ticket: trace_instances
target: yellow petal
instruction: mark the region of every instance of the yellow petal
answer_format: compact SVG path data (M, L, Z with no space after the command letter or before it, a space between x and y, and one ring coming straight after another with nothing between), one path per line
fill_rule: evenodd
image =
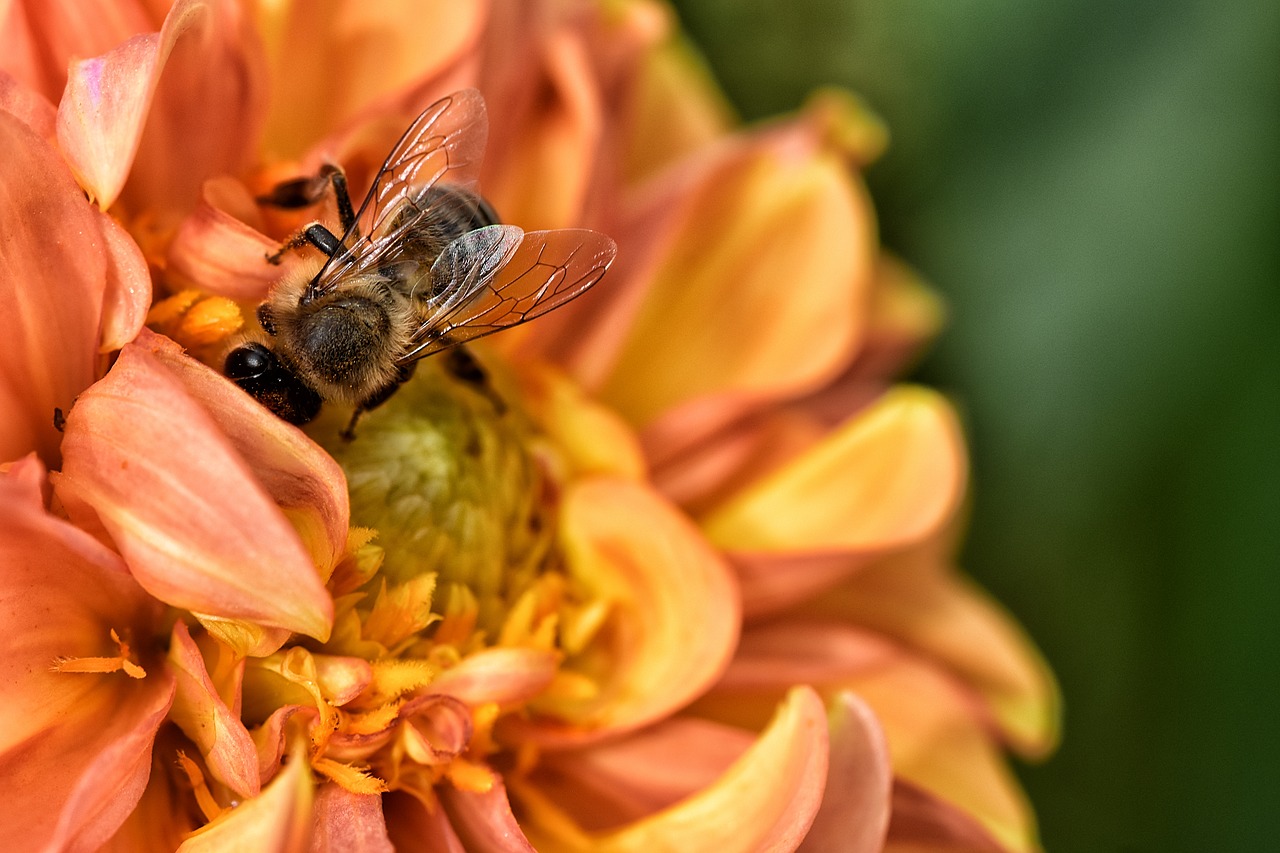
M835 155L815 152L781 131L741 145L700 174L690 187L668 179L661 184L684 198L671 200L659 192L650 203L660 213L637 212L635 224L618 229L620 278L639 276L649 287L600 395L633 423L646 426L663 411L705 396L759 399L800 392L831 378L852 354L860 337L875 249L874 224L866 193Z
M291 751L289 759L282 770L263 790L261 794L240 804L188 837L178 849L178 853L221 853L228 850L269 851L276 853L307 853L311 848L314 785L304 750L300 744Z
M877 403L859 413L798 458L740 492L705 518L704 529L712 540L728 550L740 552L851 552L884 551L918 540L938 528L955 510L964 489L966 465L960 432L949 405L938 393L909 385L887 392Z
M687 520L651 491L633 481L600 478L577 482L565 493L561 510L561 541L570 572L595 596L611 601L613 610L596 643L582 656L570 659L565 665L592 677L600 686L597 696L577 701L568 700L543 710L571 723L567 726L539 728L535 735L540 741L573 743L607 733L629 730L666 716L698 695L719 675L732 653L739 625L738 593L726 566Z

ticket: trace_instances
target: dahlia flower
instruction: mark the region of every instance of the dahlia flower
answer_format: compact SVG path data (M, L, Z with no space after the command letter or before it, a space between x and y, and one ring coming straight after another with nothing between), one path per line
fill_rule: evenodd
M892 379L941 325L941 305L909 268L882 252L859 170L884 147L885 130L851 95L823 92L796 115L742 129L662 6L648 0L353 3L113 0L92 6L17 0L0 9L0 330L7 342L0 378L0 840L14 850L1036 850L1034 819L1004 762L1003 748L1042 756L1056 741L1057 697L1051 676L1017 626L951 565L967 482L963 438L950 404L936 392ZM264 260L302 223L337 220L330 194L299 210L264 201L274 187L336 163L361 188L411 119L439 97L469 86L484 94L491 124L480 187L504 220L529 230L586 226L616 239L618 259L602 283L570 305L474 347L489 384L462 383L432 360L343 442L344 412L333 406L304 430L281 421L219 373L227 350L257 332L256 308L287 268Z

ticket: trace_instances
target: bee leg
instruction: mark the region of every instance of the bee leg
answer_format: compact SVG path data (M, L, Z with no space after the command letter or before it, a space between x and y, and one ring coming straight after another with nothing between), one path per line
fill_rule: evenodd
M471 386L489 400L499 415L504 414L507 409L506 403L497 393L488 380L488 373L470 351L464 345L458 345L445 352L443 365L446 371L456 379Z
M355 427L362 415L386 402L398 389L402 384L410 379L416 370L417 361L400 366L396 377L389 383L374 393L357 405L347 426L339 435L342 440L351 442L355 437Z
M349 232L354 224L355 215L345 174L339 166L326 163L314 177L294 179L277 184L271 192L256 198L259 203L287 209L296 209L310 206L318 202L328 187L332 186L339 213L341 227L344 233Z
M294 234L282 244L280 249L273 254L267 256L268 262L274 265L279 264L285 254L289 251L307 245L312 245L330 257L334 256L341 248L341 240L319 222L313 222Z

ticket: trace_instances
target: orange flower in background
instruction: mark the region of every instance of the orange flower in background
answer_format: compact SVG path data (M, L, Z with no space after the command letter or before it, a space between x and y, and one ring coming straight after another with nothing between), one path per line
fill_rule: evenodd
M1058 713L1052 677L1017 628L950 566L966 478L963 438L945 398L891 378L941 324L936 298L877 245L872 208L856 171L884 146L883 130L849 97L828 92L792 119L740 131L660 6L647 2L329 3L322 15L306 4L122 0L97 7L90 23L71 5L14 2L1 22L0 278L9 346L1 374L1 652L0 837L21 849L475 849L479 850L1036 849L1033 819L1001 756L1005 745L1033 757L1053 748ZM526 229L589 227L616 239L619 258L602 283L571 305L474 348L489 382L463 383L432 359L344 443L345 413L333 405L304 432L279 420L218 373L224 353L256 330L255 310L283 271L263 258L309 218L337 223L331 198L299 211L256 201L278 184L336 162L362 188L411 119L441 96L471 85L485 95L491 126L480 186L504 220Z

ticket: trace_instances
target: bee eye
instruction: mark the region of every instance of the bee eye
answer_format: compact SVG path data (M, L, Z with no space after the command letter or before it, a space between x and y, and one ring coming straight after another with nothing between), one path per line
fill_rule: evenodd
M273 354L266 347L259 343L250 343L238 347L230 352L227 356L224 367L224 374L232 379L246 379L260 376L271 369L275 361Z
M257 309L257 318L264 331L269 335L275 336L277 331L273 312L268 304L262 302Z

